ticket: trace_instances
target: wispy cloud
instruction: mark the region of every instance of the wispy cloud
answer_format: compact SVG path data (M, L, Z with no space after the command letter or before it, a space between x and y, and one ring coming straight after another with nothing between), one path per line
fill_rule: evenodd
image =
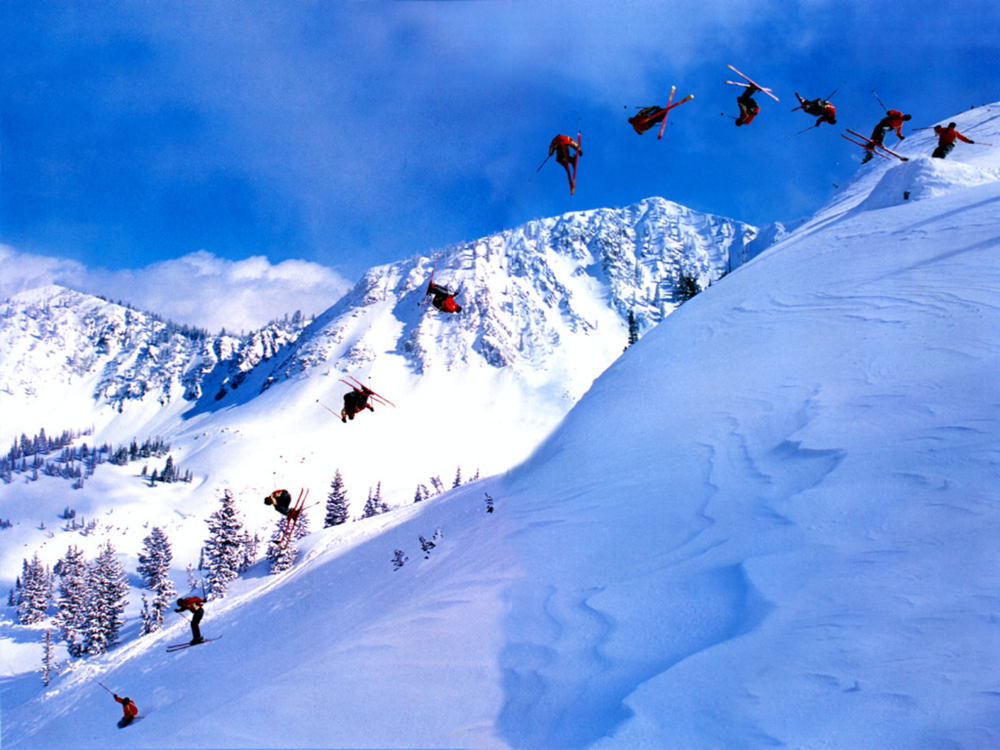
M338 300L352 284L334 270L310 261L288 260L273 264L263 255L236 261L221 259L205 251L194 252L176 259L154 263L139 269L111 270L100 268L90 269L75 261L19 252L8 246L0 245L0 297L5 299L19 292L49 284L55 284L125 302L176 321L217 331L223 328L235 331L251 329L299 309L307 315L321 312Z

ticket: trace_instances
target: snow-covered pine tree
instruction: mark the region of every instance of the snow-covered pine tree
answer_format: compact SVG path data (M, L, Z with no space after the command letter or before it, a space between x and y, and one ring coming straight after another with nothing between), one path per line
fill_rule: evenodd
M58 613L56 618L60 631L60 637L66 641L70 656L80 656L83 652L84 633L87 603L90 595L90 589L88 577L88 567L82 551L74 545L70 545L65 556L58 561L56 568L60 581L57 601Z
M456 474L453 483L452 488L456 488L462 485L462 480L461 469L459 465L456 471Z
M430 478L430 482L435 490L435 494L441 494L444 490L444 486L443 482L439 476L435 476Z
M378 514L381 514L389 512L389 508L382 498L381 493L381 483L379 480L373 500Z
M45 629L42 640L43 646L43 659L41 668L37 670L41 675L42 682L47 688L50 683L53 674L58 675L61 671L56 659L55 650L55 643L50 630Z
M379 514L379 508L374 499L371 488L369 490L368 497L363 510L361 518L366 519L375 516Z
M324 519L324 528L343 524L347 521L349 516L347 495L341 472L337 468L326 503L326 515Z
M625 349L628 348L639 340L639 326L635 316L634 311L630 309L628 315L628 340Z
M125 622L124 611L127 605L128 581L122 564L117 558L114 547L109 541L102 545L97 558L89 567L89 578L91 593L86 610L86 627L84 643L84 650L91 654L103 654L117 641L117 636Z
M169 574L172 557L171 545L161 527L154 527L144 541L144 546L138 557L139 564L137 570L143 582L143 587L155 593L149 612L149 623L144 616L143 634L158 630L163 621L164 613L171 607L176 596L176 591Z
M242 537L242 556L238 571L241 574L247 571L257 560L258 551L261 539L256 531L252 536L248 531L244 531Z
M142 603L142 608L140 612L140 616L142 624L140 632L140 637L149 634L159 629L162 624L162 617L158 620L153 613L146 595L142 593L141 597Z
M241 518L236 509L233 495L229 490L225 490L221 501L222 507L208 518L210 536L203 549L205 559L204 566L206 570L207 597L209 600L223 598L229 585L238 575L245 558L245 537Z
M278 522L269 542L266 557L270 561L269 573L273 575L280 573L288 569L293 565L298 553L296 542L309 534L308 526L309 520L306 511L302 511L292 530L290 537L281 549L278 545L284 537L289 524L288 516L283 516Z
M32 624L44 619L51 595L51 583L49 574L36 552L31 561L24 560L20 578L21 586L16 597L17 617L20 624Z

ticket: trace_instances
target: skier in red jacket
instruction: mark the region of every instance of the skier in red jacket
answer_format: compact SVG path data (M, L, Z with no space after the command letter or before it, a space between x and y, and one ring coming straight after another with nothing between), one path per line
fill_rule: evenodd
M127 697L120 698L117 694L113 694L114 699L119 703L122 704L123 712L123 717L119 722L119 727L127 726L138 714L137 706Z
M432 305L437 309L443 312L450 313L456 313L461 312L462 307L456 303L455 298L458 292L451 293L446 287L430 282L426 294L432 295Z
M800 104L800 107L805 113L818 118L815 124L817 126L824 122L831 124L836 124L836 111L834 106L827 100L816 98L818 99L809 100L803 99L796 91L795 95Z
M897 110L890 109L882 119L877 124L872 132L871 139L882 146L886 134L891 130L894 130L899 140L904 139L901 129L902 123L911 119L911 115L907 114L903 114ZM873 157L874 147L869 144L866 148L867 152L861 162L866 163Z
M946 128L939 125L934 125L934 132L938 137L938 145L931 157L944 159L954 147L956 140L960 140L969 144L975 144L973 140L969 139L957 131L955 122L951 122Z
M752 96L756 92L762 90L750 84L737 99L740 111L740 116L736 118L735 123L737 127L750 123L756 116L759 112L759 106Z
M555 154L557 163L563 166L567 174L570 186L571 196L574 192L575 188L575 175L576 161L582 153L578 142L566 135L557 135L551 140L548 152L549 157Z
M193 613L193 617L191 621L192 637L191 645L195 645L204 642L200 632L199 624L204 614L202 599L196 596L185 598L179 598L177 601L178 608L173 611L180 613L186 610Z

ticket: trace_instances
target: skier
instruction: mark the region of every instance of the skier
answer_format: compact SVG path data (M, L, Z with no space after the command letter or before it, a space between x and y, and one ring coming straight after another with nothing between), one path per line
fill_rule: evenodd
M641 135L665 119L667 110L657 105L640 109L633 117L628 118L628 122L632 126L636 133Z
M831 124L836 124L835 111L835 107L827 100L818 98L811 100L803 99L796 91L795 95L800 104L800 107L805 113L818 118L815 124L817 126L824 122Z
M369 389L363 385L359 387L353 387L353 390L344 395L344 405L341 414L342 422L346 423L348 419L353 420L355 415L366 408L373 412L374 410L372 404L368 403L369 397L374 393Z
M889 109L886 114L878 123L872 131L871 139L880 145L882 145L886 135L890 130L894 130L899 140L904 139L901 129L902 123L911 119L911 115L902 113L894 109ZM861 162L866 163L873 158L874 146L868 145L866 153Z
M193 617L191 621L192 637L191 646L204 642L200 632L199 624L204 614L202 599L196 596L186 598L181 598L177 599L178 608L173 611L180 613L186 610L193 613Z
M432 303L434 307L443 312L450 313L461 313L462 307L455 302L455 297L459 292L452 293L446 287L430 282L426 294L432 295Z
M134 720L138 713L137 706L127 697L120 698L117 694L112 694L115 700L122 705L123 711L123 716L117 725L122 728L128 725Z
M944 159L953 149L957 139L969 144L975 144L973 140L969 139L957 131L955 122L950 122L946 128L939 125L934 125L934 132L938 137L938 144L931 157Z
M273 506L278 512L294 520L298 515L295 510L291 508L292 498L289 492L284 489L280 489L274 491L264 499L264 504Z
M740 116L734 121L737 127L750 123L759 112L759 106L752 96L755 92L763 90L752 84L751 83L737 99L740 110Z
M557 135L551 140L548 154L550 158L555 153L557 163L563 166L566 171L569 180L571 195L574 193L575 185L575 177L576 161L582 154L579 144L580 143L565 135Z

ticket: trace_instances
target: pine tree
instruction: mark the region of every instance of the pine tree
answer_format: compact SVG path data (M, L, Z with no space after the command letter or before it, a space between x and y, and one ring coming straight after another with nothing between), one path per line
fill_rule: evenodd
M697 295L701 290L697 278L689 275L684 272L680 272L677 284L674 290L675 299L680 303L685 302Z
M378 515L380 511L372 493L371 489L369 489L368 497L363 510L361 518L366 519Z
M453 483L452 488L456 488L462 485L462 481L461 470L460 466L456 469L456 474Z
M326 506L326 515L324 519L324 528L343 524L347 521L349 516L347 495L341 473L338 468L331 483L331 490L328 496Z
M628 318L628 342L625 348L626 350L632 345L636 343L639 339L639 326L633 311L629 309Z
M204 547L207 590L207 598L211 600L224 597L229 585L237 576L246 556L245 543L242 520L237 512L232 493L225 489L221 508L210 516L208 521L210 536Z
M172 553L170 544L165 534L160 527L154 527L149 535L144 540L144 546L138 557L139 565L137 570L143 582L143 587L153 592L154 596L149 613L149 621L144 617L143 633L155 632L161 625L166 611L171 607L176 594L174 585L169 575Z
M36 552L31 561L23 560L22 573L20 577L21 585L16 597L17 617L20 624L32 624L44 619L51 594L51 583L49 575Z
M278 521L269 543L266 556L270 563L269 573L273 575L280 573L292 567L298 554L297 541L308 535L308 520L306 512L302 510L285 544L279 548L279 543L285 538L290 522L288 517L284 516Z
M44 632L42 640L43 646L43 657L42 666L38 671L41 675L43 683L47 688L50 683L53 674L58 675L61 670L56 660L55 651L55 643L51 635L51 631L47 628Z
M88 575L88 567L81 550L72 544L66 554L57 564L56 571L60 578L59 595L57 600L58 614L56 619L60 630L60 637L66 641L70 655L79 656L83 653L84 634L86 623L86 609L90 594Z
M124 611L127 604L128 582L122 563L118 560L113 545L107 541L100 549L98 556L89 567L89 574L91 594L86 611L87 616L84 649L89 654L103 654L117 641L117 636L125 622Z

